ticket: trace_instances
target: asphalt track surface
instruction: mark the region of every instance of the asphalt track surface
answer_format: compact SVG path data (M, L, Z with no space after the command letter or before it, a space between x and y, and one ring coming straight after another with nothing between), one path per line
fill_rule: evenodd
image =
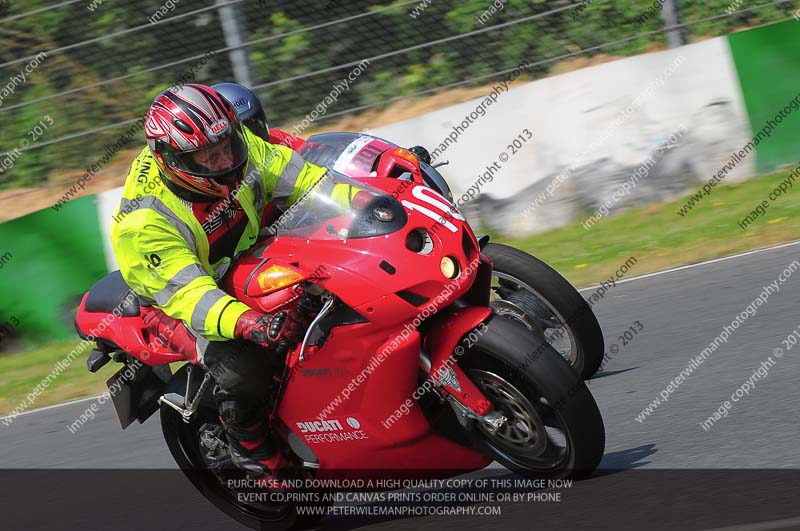
M800 343L777 360L774 351L800 324L800 270L796 272L750 317L642 423L635 417L764 289L795 259L800 260L800 245L795 244L618 283L594 307L605 334L607 348L616 343L620 348L589 386L604 416L607 435L606 453L596 477L561 491L561 503L502 503L502 516L345 517L327 519L324 529L721 529L740 531L763 529L800 529L800 443L800 391ZM4 494L0 506L12 529L174 529L211 530L244 529L208 503L176 472L149 485L131 479L129 486L108 480L112 472L78 472L74 469L175 469L155 418L121 432L109 403L102 406L96 418L73 435L67 428L93 401L87 400L19 415L10 426L0 425L0 468L5 476L1 483L17 496ZM734 404L728 415L706 431L701 426L771 355L775 362L767 376L756 381L753 390ZM515 477L496 464L469 477ZM637 321L645 328L625 346L619 336ZM36 481L39 498L32 501L28 483ZM71 489L80 501L80 509L68 495ZM581 291L587 299L595 288ZM636 265L627 275L636 275Z

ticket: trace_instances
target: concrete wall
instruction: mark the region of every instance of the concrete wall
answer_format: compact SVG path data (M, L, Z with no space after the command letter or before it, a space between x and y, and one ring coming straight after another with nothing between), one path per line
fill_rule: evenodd
M750 128L727 38L722 37L672 50L624 59L533 82L502 92L496 102L475 112L481 98L445 108L426 115L373 130L376 135L407 145L421 144L433 150L452 133L452 128L473 113L474 121L440 157L452 162L442 170L457 194L468 189L488 165L498 161L503 152L511 157L484 187L478 205L466 205L467 214L495 230L511 234L532 233L569 223L591 213L643 164L669 136L685 127L687 132L649 168L647 177L638 181L635 191L614 208L650 201L659 201L695 188L718 170L724 158L747 142ZM752 175L755 156L743 161L726 180L735 181ZM527 127L535 138L512 155L509 143ZM540 201L530 208L541 193Z

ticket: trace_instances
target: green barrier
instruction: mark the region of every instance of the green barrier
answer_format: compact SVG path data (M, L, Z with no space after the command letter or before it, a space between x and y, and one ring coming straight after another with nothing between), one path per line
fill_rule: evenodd
M798 147L797 140L800 136L800 109L791 107L785 108L800 92L800 21L791 20L729 35L729 41L735 65L738 73L745 103L754 135L771 121L775 124L770 136L757 145L757 173L771 172L784 165L798 161ZM776 123L776 115L782 111L789 116L778 118L780 122ZM794 107L800 107L796 101Z
M57 212L49 208L0 225L0 323L6 335L9 331L24 338L39 340L70 337L75 333L71 325L75 309L82 295L93 283L106 274L106 264L95 196L72 200Z

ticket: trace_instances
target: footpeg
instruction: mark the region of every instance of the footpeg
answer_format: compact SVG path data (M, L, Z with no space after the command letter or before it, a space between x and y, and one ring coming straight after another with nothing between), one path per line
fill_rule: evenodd
M160 405L161 404L167 405L175 410L183 416L185 416L184 397L176 393L169 393L160 397L158 401Z
M98 349L94 349L88 357L86 362L87 368L92 374L96 372L105 365L111 360L110 356L106 353Z
M191 380L191 370L189 370L189 374L187 378L187 393L186 397L180 395L176 393L168 393L160 397L157 402L161 405L165 405L173 409L179 413L185 423L189 423L192 416L199 406L201 398L207 390L212 381L212 377L210 373L206 373L204 378L200 386L191 402L187 404Z

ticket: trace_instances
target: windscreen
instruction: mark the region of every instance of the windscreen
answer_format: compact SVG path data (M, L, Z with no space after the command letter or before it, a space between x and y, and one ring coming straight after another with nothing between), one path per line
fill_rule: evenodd
M302 196L284 212L275 224L277 235L310 239L327 240L333 239L342 240L380 236L399 230L407 223L407 215L405 209L396 198L380 190L337 172L329 170Z

